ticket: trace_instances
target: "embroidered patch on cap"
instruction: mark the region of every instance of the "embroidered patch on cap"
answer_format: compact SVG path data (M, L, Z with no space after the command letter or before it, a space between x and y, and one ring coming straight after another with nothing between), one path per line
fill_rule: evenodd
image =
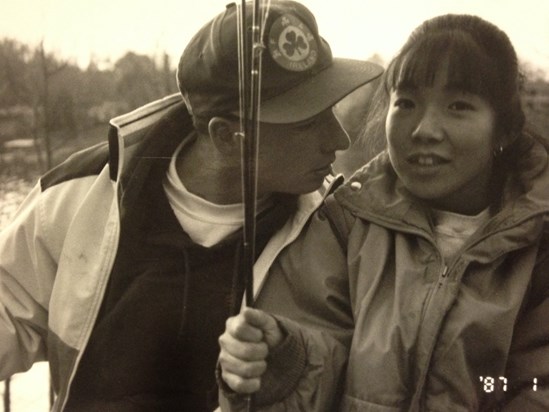
M278 18L271 27L269 34L269 42L268 46L271 56L279 65L288 70L298 72L307 70L314 66L317 60L318 54L318 47L315 39L309 28L299 19L293 15L289 14L285 14Z

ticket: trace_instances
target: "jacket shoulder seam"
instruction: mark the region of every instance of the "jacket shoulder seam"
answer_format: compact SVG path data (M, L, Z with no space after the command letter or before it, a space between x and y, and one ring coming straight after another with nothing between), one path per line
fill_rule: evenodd
M130 112L116 117L110 120L111 125L117 128L122 128L151 116L159 112L161 112L174 105L182 101L182 98L179 93L173 94L149 103Z
M101 143L75 153L62 163L48 171L41 177L39 181L42 193L47 189L64 182L71 180L89 176L98 175L108 163L109 158L108 143Z

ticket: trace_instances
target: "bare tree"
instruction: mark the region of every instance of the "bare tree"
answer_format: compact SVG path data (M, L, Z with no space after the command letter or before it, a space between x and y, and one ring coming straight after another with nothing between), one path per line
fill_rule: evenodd
M42 83L41 104L43 109L43 129L44 145L46 157L46 168L48 169L53 166L52 155L52 149L51 132L52 126L51 115L52 111L50 93L50 84L52 77L63 71L67 66L67 62L60 62L55 59L50 58L46 53L44 46L44 41L42 40L37 49L37 53L39 68L42 78L41 77Z

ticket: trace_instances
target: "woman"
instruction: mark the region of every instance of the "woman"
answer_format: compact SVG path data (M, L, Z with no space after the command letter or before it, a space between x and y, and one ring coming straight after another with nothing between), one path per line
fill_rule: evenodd
M302 237L286 251L259 293L257 305L262 311L248 309L228 322L225 334L220 338L222 375L229 404L237 410L239 397L231 392L255 393L260 410L395 411L549 410L549 174L547 145L524 130L525 119L519 98L520 80L515 51L507 36L495 26L473 15L445 15L428 20L416 29L385 72L383 82L386 149L337 190L325 209L319 211Z

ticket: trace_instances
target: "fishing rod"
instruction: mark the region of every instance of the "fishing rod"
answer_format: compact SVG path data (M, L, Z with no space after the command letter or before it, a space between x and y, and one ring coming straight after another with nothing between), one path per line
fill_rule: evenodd
M255 237L257 202L257 178L259 133L260 129L259 125L262 53L265 48L262 42L263 30L267 7L263 7L264 13L260 16L260 0L247 1L242 0L238 19L239 21L238 39L239 49L240 119L242 150L242 183L244 210L244 245L243 249L244 261L244 270L246 285L245 294L246 306L254 307L253 288L253 268L255 261ZM246 17L250 6L252 7L252 21L249 29Z
M255 261L255 244L257 200L257 171L258 163L259 125L262 53L265 47L262 42L264 24L268 7L263 8L264 14L260 15L260 0L253 0L249 2L242 0L238 16L238 39L240 102L240 132L242 144L242 184L244 211L243 246L243 273L245 284L245 298L246 306L254 307L253 269ZM254 398L251 394L247 399L247 412L254 411ZM248 30L248 9L251 5L252 11L252 19L251 26Z

